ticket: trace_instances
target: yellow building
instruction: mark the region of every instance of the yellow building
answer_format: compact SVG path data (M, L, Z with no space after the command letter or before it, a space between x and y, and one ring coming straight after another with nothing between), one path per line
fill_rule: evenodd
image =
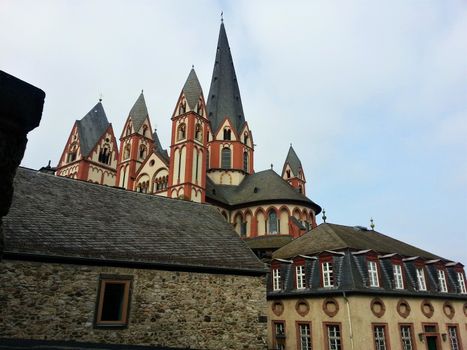
M268 285L269 345L270 349L293 350L325 349L330 350L461 350L467 341L467 294L465 273L462 264L445 259L364 227L353 227L324 223L278 250L273 255Z

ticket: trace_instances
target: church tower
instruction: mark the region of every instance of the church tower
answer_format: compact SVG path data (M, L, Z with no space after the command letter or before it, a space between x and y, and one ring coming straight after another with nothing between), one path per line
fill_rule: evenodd
M306 195L305 185L306 181L304 174L303 168L301 162L293 148L291 144L283 167L282 174L282 178L285 180L300 193Z
M123 131L120 138L120 157L117 170L117 186L125 188L129 190L135 190L135 186L136 174L139 168L146 158L153 146L152 131L144 96L142 91L129 113L129 115L124 125Z
M237 79L224 24L222 21L220 29L215 61L207 105L208 115L211 130L208 139L208 156L209 161L207 174L215 184L238 185L245 176L254 172L253 160L254 146L251 132L245 119Z
M208 121L206 117L206 108L201 86L194 69L191 70L182 90L174 111L172 118L172 128L170 158L170 165L168 189L168 196L174 198L181 198L197 202L205 202L206 176L206 168Z

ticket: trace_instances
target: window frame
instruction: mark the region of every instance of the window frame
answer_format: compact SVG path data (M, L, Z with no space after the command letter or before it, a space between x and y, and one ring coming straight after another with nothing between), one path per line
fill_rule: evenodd
M306 289L306 273L305 264L304 262L300 262L295 264L295 283L296 289L301 290Z
M95 307L94 328L124 328L128 327L129 321L131 299L133 279L133 276L121 275L99 275L98 287L96 303ZM124 290L121 316L119 320L114 321L102 320L102 312L104 303L105 285L108 284L124 284Z
M280 266L272 266L272 287L273 291L278 291L282 290L281 281L281 275Z
M462 339L461 338L459 330L459 325L456 323L447 323L446 326L447 341L449 345L449 350L458 350L463 349ZM452 345L451 335L449 330L452 328L454 328L456 332L456 339L458 344L457 345L457 349L453 348Z
M334 275L333 260L331 255L330 257L329 257L325 259L321 259L320 264L321 274L321 286L324 288L334 288L335 286L334 279ZM325 264L329 264L330 265L330 269L325 270ZM329 283L326 282L326 275L328 275Z
M296 338L297 350L312 350L313 348L312 326L312 323L308 321L296 321ZM308 326L309 334L308 332L309 346L304 348L302 343L302 339L301 326Z
M221 150L221 169L232 169L232 150L230 147L224 146ZM228 160L228 163L224 163L224 162ZM228 159L227 156L227 152L228 154Z
M373 345L375 350L389 350L391 349L390 344L390 339L388 329L388 324L386 323L372 323L371 325L372 335ZM377 346L376 330L377 328L381 328L383 330L383 334L384 348L381 348Z
M462 294L467 294L467 292L466 279L463 271L456 271L457 281L457 282L459 289L459 293Z
M403 265L400 263L392 263L393 271L394 285L394 289L399 290L403 290L405 289L404 278L403 269ZM398 277L400 277L400 286L399 283L395 281L399 281ZM396 273L397 267L399 270L401 270Z
M417 350L417 348L415 336L413 323L399 323L398 325L399 335L401 347L402 350ZM404 346L404 340L402 332L402 327L406 327L409 328L410 333L409 335L410 337L411 349L406 349Z
M341 322L323 322L323 326L324 342L325 350L334 350L330 347L330 343L329 332L328 334L329 327L333 327L334 326L338 327L339 333L339 338L338 338L340 343L338 348L336 349L338 350L342 350L344 349L343 342L344 337L343 336L342 330L342 326Z
M425 270L424 266L415 266L416 277L417 283L417 290L420 291L427 291L427 286L426 279ZM423 286L422 286L420 282L423 282Z
M379 271L378 264L377 260L373 259L367 258L367 262L368 278L369 287L380 287L379 278Z
M272 334L273 348L275 349L279 349L277 339L278 339L276 330L278 325L282 325L283 329L282 337L278 337L283 340L283 349L286 349L286 330L287 332L286 325L286 321L284 320L272 320Z
M441 268L437 268L437 277L439 288L439 292L444 293L448 293L449 291L447 283L446 275L446 271L445 270ZM443 278L439 278L441 277L441 274Z

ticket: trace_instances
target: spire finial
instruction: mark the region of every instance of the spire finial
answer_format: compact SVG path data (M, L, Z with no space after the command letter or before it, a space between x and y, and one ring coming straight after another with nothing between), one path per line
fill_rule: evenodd
M223 11L221 11L221 23L223 23Z
M270 168L271 166L271 170L273 170L273 164L271 162Z
M99 93L99 102L103 102L102 101L103 94L101 93Z
M192 64L192 69L194 69L194 64Z
M324 223L326 223L326 218L327 220L326 213L325 208L324 210L323 208L323 213L322 218Z
M370 221L370 226L373 231L375 227L375 226L373 218L371 218Z
M142 95L144 93L144 89L142 89L141 91Z
M290 147L292 147L292 142L290 142Z

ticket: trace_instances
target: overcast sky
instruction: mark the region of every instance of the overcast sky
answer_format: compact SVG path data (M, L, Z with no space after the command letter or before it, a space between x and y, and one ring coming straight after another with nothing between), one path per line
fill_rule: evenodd
M377 230L447 258L467 263L467 4L462 0L391 1L250 1L40 1L0 0L0 68L44 90L47 95L40 127L31 132L22 166L38 169L50 160L56 166L75 119L83 117L94 105L102 93L104 108L118 138L129 111L143 88L153 127L157 127L164 148L169 145L170 118L181 89L193 63L207 98L214 60L222 10L241 91L245 114L256 144L255 171L264 170L272 165L280 173L290 142L301 159L305 170L308 196L327 210L328 223L369 226L370 217L374 218Z

